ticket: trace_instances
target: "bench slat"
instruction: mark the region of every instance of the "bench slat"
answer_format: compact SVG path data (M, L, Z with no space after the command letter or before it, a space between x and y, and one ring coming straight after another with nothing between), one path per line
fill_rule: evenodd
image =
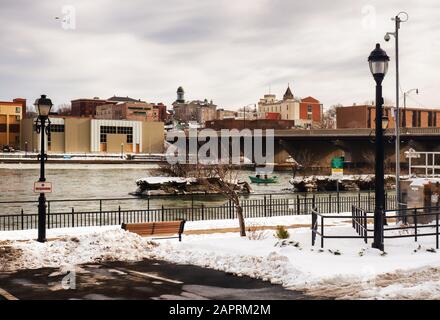
M181 240L181 235L183 231L185 220L180 221L158 222L141 223L123 224L122 227L123 229L137 234L141 236L164 235L178 235L179 240Z

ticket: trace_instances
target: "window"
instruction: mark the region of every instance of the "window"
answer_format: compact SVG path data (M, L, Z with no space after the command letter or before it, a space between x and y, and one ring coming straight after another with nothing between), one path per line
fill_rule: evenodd
M51 124L50 127L50 131L53 132L60 132L60 133L64 132L64 125L56 124Z
M308 113L312 113L312 106L310 105L308 105L307 110Z
M100 133L103 134L116 134L116 127L110 126L101 126L100 129Z
M127 135L126 139L127 143L132 143L133 141L133 128L131 127L125 127L105 126L101 126L100 129L100 143L107 143L107 134L123 134Z
M15 112L17 113L21 113L21 107L16 107Z
M428 113L428 127L432 127L433 125L433 113L434 112L430 111Z

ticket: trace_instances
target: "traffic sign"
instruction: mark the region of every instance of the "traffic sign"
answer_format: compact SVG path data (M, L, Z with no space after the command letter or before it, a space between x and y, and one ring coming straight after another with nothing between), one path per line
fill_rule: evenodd
M52 183L50 182L43 182L37 181L39 182L34 182L34 192L37 193L51 193L52 191Z

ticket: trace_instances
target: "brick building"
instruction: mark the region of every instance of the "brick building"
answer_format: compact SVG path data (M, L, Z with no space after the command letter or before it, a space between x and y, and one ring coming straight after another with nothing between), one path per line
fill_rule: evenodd
M217 111L216 113L217 106L213 102L206 99L202 100L185 101L183 88L179 87L177 90L177 97L176 101L172 104L174 112L174 119L178 121L187 123L190 122L196 122L200 124L204 124L207 121L215 120L217 116Z
M21 120L25 118L26 112L26 99L16 98L12 102L0 101L0 146L9 145L15 148L20 148L20 142Z
M142 121L160 121L159 109L153 104L141 102L123 102L119 103L112 103L96 106L96 114L95 118L100 119L125 120Z
M98 106L107 104L112 103L116 105L117 101L109 102L110 101L104 99L100 99L96 97L92 99L80 99L72 100L71 103L71 114L72 116L81 117L94 117L96 114L96 109Z
M345 128L375 128L375 106L371 105L354 105L352 106L340 107L336 108L336 121L338 129ZM400 108L400 113L401 127L419 127L423 128L430 127L440 127L440 109L435 109L407 108L406 109ZM388 128L395 128L395 122L394 109L390 106L384 106L384 115L388 116L389 122Z
M311 127L315 123L320 122L322 117L322 104L316 99L310 96L302 99L294 97L289 85L282 100L277 100L275 94L267 94L258 102L258 109L260 113L265 114L267 118L285 120L291 120L295 121L296 126L305 127Z

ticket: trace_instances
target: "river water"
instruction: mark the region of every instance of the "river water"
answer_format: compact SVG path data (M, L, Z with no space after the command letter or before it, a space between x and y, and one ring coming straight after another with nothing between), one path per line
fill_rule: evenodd
M53 184L53 193L47 195L48 200L63 199L78 199L121 198L131 197L128 193L136 190L135 180L143 177L154 175L154 165L135 165L122 167L117 165L75 165L47 164L46 179ZM39 196L33 192L33 183L39 179L39 168L35 165L3 165L0 169L0 201L35 201ZM150 208L159 207L186 207L203 203L207 205L216 205L224 203L225 199L217 196L211 197L201 196L193 197L187 196L185 197L161 197L150 200ZM291 176L291 172L275 172L279 179L278 184L259 185L251 184L256 193L268 193L273 194L287 192L282 190L290 187L289 180ZM51 212L70 211L72 206L77 210L99 210L99 201L89 201L85 202L51 202ZM105 201L101 204L103 209L114 210L120 205L123 209L138 209L147 207L146 199L141 200L119 201ZM36 203L28 204L0 204L0 214L19 214L22 208L25 213L36 213ZM250 182L248 176L254 174L254 171L239 171L240 179Z

